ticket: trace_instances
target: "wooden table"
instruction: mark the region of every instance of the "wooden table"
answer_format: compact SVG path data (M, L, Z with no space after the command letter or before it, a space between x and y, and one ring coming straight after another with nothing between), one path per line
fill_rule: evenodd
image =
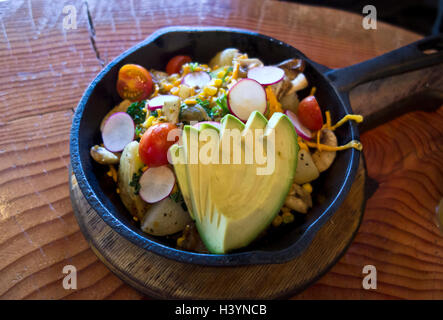
M171 25L218 25L251 29L277 38L298 48L313 60L331 67L342 67L368 59L419 39L419 35L379 22L376 30L363 30L361 16L330 9L272 1L89 1L89 11L83 1L32 1L0 1L0 113L0 299L139 299L144 297L116 277L97 259L80 232L71 207L68 188L69 136L72 114L85 88L105 64L158 28ZM435 206L443 196L443 107L434 112L413 112L400 117L362 135L369 177L378 182L378 188L368 201L363 223L352 245L336 266L311 287L294 298L299 299L336 298L369 299L380 298L443 299L443 238L433 221ZM63 270L64 265L75 265L78 271L78 289L69 291L62 288ZM375 265L378 272L377 290L362 289L363 267L368 264ZM77 13L77 30L63 29L64 5L75 5Z

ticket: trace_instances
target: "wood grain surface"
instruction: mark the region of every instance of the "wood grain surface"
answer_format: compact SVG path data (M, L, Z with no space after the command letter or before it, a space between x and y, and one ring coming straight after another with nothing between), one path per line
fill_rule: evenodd
M330 9L272 1L87 1L92 23L88 21L87 8L83 1L18 1L0 2L0 65L2 69L0 87L0 299L138 299L144 297L122 282L98 260L83 237L75 220L69 197L68 176L69 154L69 133L72 113L85 89L104 64L160 27L171 25L219 25L251 29L292 44L314 60L330 67L342 67L365 60L419 39L419 35L379 22L376 30L364 30L361 26L361 16ZM378 188L369 200L362 225L353 244L336 266L315 284L294 298L299 299L376 298L443 299L443 238L433 221L435 206L443 196L443 108L431 113L420 111L404 115L362 135L369 176ZM367 264L376 265L378 272L378 286L376 290L362 290L362 267ZM62 288L63 265L76 265L78 272L78 289L69 291ZM77 8L77 30L63 30L63 6L72 4Z

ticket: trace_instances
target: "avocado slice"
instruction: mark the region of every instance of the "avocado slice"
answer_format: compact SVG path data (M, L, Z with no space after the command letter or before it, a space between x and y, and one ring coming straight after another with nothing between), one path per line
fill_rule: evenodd
M172 163L174 163L174 169L177 180L178 185L181 192L191 218L194 219L192 203L189 184L187 177L185 162L186 161L184 152L183 148L178 145L179 144L175 144L170 147L169 152L171 159Z
M183 194L188 194L197 228L201 237L207 248L211 253L222 254L246 246L251 242L270 224L281 208L292 184L297 164L298 145L295 130L289 119L283 113L274 113L268 123L264 116L258 112L253 112L245 125L232 115L227 115L222 119L219 140L213 139L204 143L198 143L198 154L205 148L219 149L219 163L188 163L181 167L176 158L172 157L174 168L181 173L176 175L181 188L189 188ZM201 126L199 130L185 126L183 133L183 146L175 146L173 150L182 148L185 159L191 160L190 152L196 150L191 148L191 134L195 134L201 139L202 131L210 127ZM222 157L227 151L223 146L228 140L232 142L229 151L240 153L240 163L233 162L235 156L231 153L227 158L232 162L228 163L222 163ZM261 154L266 161L260 164L254 156L251 163L248 155L250 151ZM229 130L237 132L241 137L234 135ZM272 154L276 158L272 161ZM252 145L250 141L257 142ZM270 167L272 171L266 172Z

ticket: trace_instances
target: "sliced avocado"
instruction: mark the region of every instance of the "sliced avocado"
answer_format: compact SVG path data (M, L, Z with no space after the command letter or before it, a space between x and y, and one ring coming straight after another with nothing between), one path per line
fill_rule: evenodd
M228 129L242 129L241 134L243 139L238 143L232 143L232 149L240 149L242 156L241 163L186 164L186 175L178 174L177 178L180 185L188 186L197 228L202 239L209 251L213 253L224 253L246 246L251 242L269 225L281 208L292 184L297 164L297 156L298 150L297 137L293 125L287 117L281 113L274 113L269 122L259 113L252 113L245 126L233 116L227 116L221 120L220 140L227 137ZM264 165L245 162L245 151L252 146L247 145L245 138L248 134L257 135L257 140L262 146L269 162ZM199 130L193 131L185 126L183 133L183 144L184 158L189 159L191 133L202 134ZM266 168L266 164L270 163L272 155L276 155L272 173L266 174L257 174L260 170ZM257 133L253 129L261 129L265 130ZM270 148L272 154L266 152L266 147ZM219 149L220 154L225 150ZM183 182L187 177L188 183ZM205 187L204 191L198 190Z
M190 195L189 180L188 182L185 163L185 155L182 147L177 144L175 144L170 147L169 151L171 158L171 160L174 165L174 169L178 184L189 213L192 219L194 219L193 211L192 202Z
M233 165L223 166L218 167L217 177L224 177L212 191L214 205L213 220L207 213L202 221L196 221L201 236L209 251L213 253L225 253L245 246L252 242L273 220L281 208L292 184L296 168L298 147L297 138L294 128L289 119L281 113L275 113L267 124L263 138L264 143L272 143L267 139L274 135L275 163L273 175L258 175L251 169L261 167L255 164L244 164L238 165L242 174L231 174ZM262 128L262 118L252 115L255 119L248 127L248 122L245 128ZM226 191L224 186L230 183L237 188L230 188Z

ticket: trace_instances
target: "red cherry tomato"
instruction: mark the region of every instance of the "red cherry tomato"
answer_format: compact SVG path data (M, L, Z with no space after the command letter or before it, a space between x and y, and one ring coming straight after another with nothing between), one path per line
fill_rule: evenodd
M298 106L297 115L300 120L304 126L313 131L316 131L321 129L323 125L323 119L320 107L315 97L313 96L308 96L301 101Z
M144 133L140 141L139 148L139 154L142 161L149 167L155 167L168 164L167 154L169 147L178 141L180 135L175 135L171 134L170 141L168 141L168 135L171 130L177 129L177 126L171 123L161 123L152 126Z
M120 68L118 75L117 84L117 91L121 98L126 99L133 101L139 101L148 98L152 91L153 87L153 83L152 78L149 72L143 67L138 65L132 64L126 64Z
M183 65L183 64L188 63L192 61L190 57L188 56L183 55L179 55L174 57L168 62L168 63L166 67L166 72L170 75L175 73L179 73Z

